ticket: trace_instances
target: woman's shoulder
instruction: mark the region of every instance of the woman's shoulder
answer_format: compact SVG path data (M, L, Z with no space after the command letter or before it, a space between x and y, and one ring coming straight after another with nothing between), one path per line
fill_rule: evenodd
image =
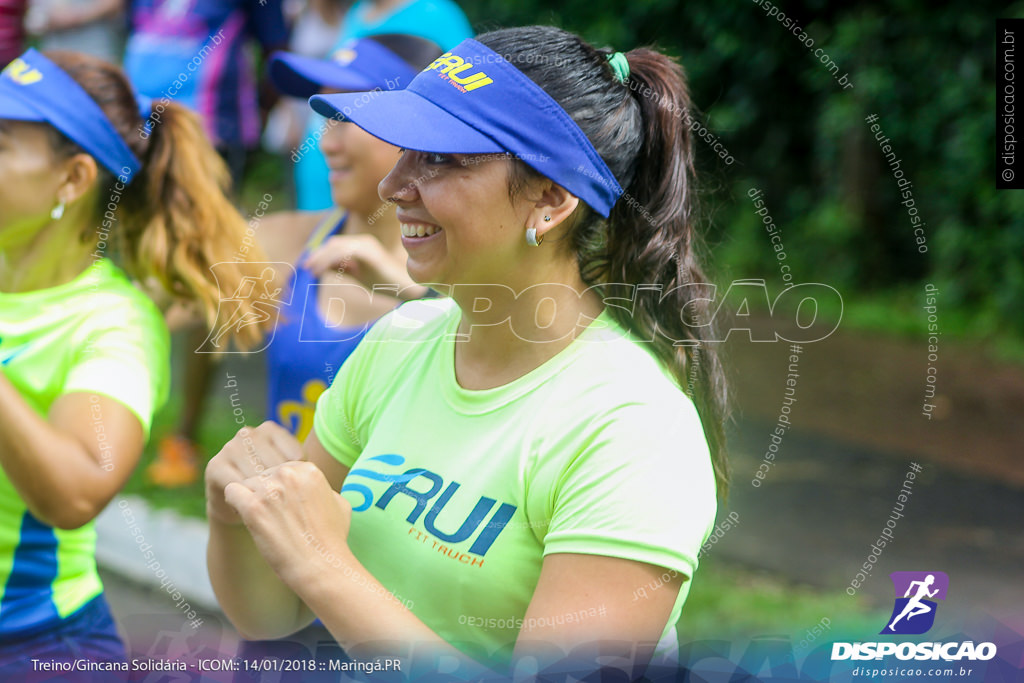
M445 297L408 301L387 314L375 323L367 337L368 340L422 343L441 340L462 313L453 299Z
M336 215L331 209L321 211L282 211L268 214L260 218L256 225L250 225L260 245L270 260L291 264L295 262L302 253L314 231L326 220Z
M546 388L542 409L533 412L540 417L539 431L546 434L551 441L565 446L562 457L551 461L564 467L574 467L580 457L610 458L613 467L632 472L654 470L664 466L670 472L690 471L700 473L714 488L708 449L701 418L690 395L654 353L652 343L639 340L613 324L584 336L582 351L566 369L555 377ZM630 454L645 454L643 458L626 458Z
M92 331L122 329L152 337L164 338L169 335L163 314L155 301L143 290L142 286L132 281L125 272L107 259L95 263L79 282L73 294L65 300L67 310L73 311L80 321L77 325L80 333L88 333Z
M592 391L608 391L622 397L645 402L663 404L667 402L677 405L689 402L689 398L661 360L655 355L653 342L637 338L613 320L602 316L580 338L582 352L574 370L579 376L587 379Z
M342 366L335 383L360 387L359 396L385 395L394 383L396 376L410 376L416 373L415 367L428 363L434 346L428 342L443 340L452 314L459 310L451 299L428 299L407 302L377 320L358 344L355 350ZM363 400L364 409L370 404Z
M156 311L159 315L159 308L142 286L134 282L124 270L108 259L102 259L95 262L83 275L75 289L75 296L88 299L92 308L101 309L107 306L138 309L147 312Z

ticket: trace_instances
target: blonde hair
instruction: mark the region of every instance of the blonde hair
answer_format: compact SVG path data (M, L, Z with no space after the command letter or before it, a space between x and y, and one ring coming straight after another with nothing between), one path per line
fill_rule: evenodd
M267 259L256 245L240 248L246 237L246 223L229 198L230 177L226 164L210 144L197 115L176 102L160 101L160 120L142 119L131 85L121 69L98 58L73 52L53 51L45 55L67 73L95 100L143 166L141 170L126 187L112 174L101 167L100 198L120 194L111 236L115 256L125 271L142 283L155 283L175 301L195 303L209 328L215 329L232 317L262 321L237 327L228 334L241 349L256 346L275 321L253 307L259 299L257 290L234 299L246 278L259 279ZM60 151L66 154L83 152L74 143L58 134ZM229 311L219 305L226 291L238 305ZM104 201L97 206L97 218L102 220ZM220 263L216 275L211 267Z

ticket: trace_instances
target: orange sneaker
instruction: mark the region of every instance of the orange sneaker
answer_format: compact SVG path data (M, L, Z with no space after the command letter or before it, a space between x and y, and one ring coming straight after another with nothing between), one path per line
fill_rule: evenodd
M195 443L183 436L176 435L163 438L159 443L156 459L146 468L146 477L149 482L162 488L174 488L186 486L196 482L199 474L198 468L199 452Z

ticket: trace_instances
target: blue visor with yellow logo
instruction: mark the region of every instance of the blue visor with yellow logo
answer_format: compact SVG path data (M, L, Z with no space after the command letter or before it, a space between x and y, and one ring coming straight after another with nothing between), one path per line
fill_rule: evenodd
M271 81L280 92L289 96L307 98L326 88L343 91L363 91L375 89L393 90L408 86L417 72L397 55L374 40L364 38L346 42L327 59L316 59L288 52L277 52L270 60L268 71Z
M417 75L403 91L318 95L310 98L310 106L321 115L349 120L376 137L402 148L435 153L509 153L572 193L606 218L623 190L585 134L552 97L500 55L476 40L468 39L446 53Z
M141 168L140 163L99 106L77 82L50 60L34 49L29 49L6 67L0 75L0 119L41 122L50 124L92 156L104 167L127 183Z

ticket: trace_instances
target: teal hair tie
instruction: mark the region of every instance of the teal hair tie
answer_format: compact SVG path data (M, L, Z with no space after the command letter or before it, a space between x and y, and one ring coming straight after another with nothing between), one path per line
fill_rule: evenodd
M608 61L619 83L625 83L629 76L630 72L630 68L629 63L625 55L621 52L616 52L607 56Z

